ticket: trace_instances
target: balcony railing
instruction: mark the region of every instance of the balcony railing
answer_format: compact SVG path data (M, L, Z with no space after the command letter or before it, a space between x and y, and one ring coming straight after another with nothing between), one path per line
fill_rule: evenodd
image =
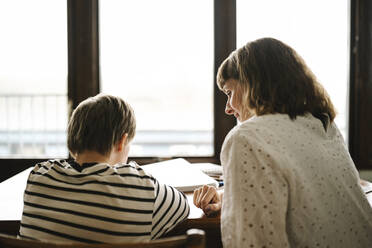
M0 94L0 113L2 117L0 119L0 157L13 158L34 158L59 157L64 158L68 156L66 127L67 129L67 96L59 94L37 95L30 95ZM138 156L149 157L157 156L161 157L180 156L209 156L213 155L213 130L137 130L135 139L132 143L130 156L134 157Z

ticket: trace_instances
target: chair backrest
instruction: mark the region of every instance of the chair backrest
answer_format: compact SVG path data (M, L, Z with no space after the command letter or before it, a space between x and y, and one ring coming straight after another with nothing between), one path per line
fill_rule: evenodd
M71 243L57 242L47 241L49 242L42 241L38 241L20 238L17 238L16 236L4 234L0 233L0 247L3 248L134 248L159 248L163 247L168 248L205 248L205 231L198 229L190 229L183 235L168 237L158 239L147 242L131 243L117 243L93 244Z

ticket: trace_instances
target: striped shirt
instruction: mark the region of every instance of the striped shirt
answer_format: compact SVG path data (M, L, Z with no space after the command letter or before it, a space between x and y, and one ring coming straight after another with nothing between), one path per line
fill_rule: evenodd
M24 195L24 206L20 229L20 237L40 240L69 241L91 243L137 242L146 240L155 239L172 229L176 224L187 218L189 211L189 205L184 194L169 186L162 184L135 163L125 164L119 164L112 166L102 163L94 163L79 165L71 160L50 160L36 165L29 175Z

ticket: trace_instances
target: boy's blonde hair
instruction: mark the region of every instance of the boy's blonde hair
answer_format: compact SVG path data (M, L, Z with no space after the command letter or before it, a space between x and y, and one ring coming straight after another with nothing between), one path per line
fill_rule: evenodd
M136 122L133 110L129 104L119 97L103 94L99 94L81 102L73 112L68 125L68 148L72 156L74 156L86 150L95 151L103 155L107 155L111 151L112 147L118 143L124 134L128 133L127 141L130 142L133 138L135 134Z

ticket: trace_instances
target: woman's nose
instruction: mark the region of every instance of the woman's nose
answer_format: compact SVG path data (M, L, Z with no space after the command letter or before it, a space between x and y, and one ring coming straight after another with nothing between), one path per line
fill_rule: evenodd
M233 111L229 103L227 101L225 109L225 113L228 115L233 115Z

